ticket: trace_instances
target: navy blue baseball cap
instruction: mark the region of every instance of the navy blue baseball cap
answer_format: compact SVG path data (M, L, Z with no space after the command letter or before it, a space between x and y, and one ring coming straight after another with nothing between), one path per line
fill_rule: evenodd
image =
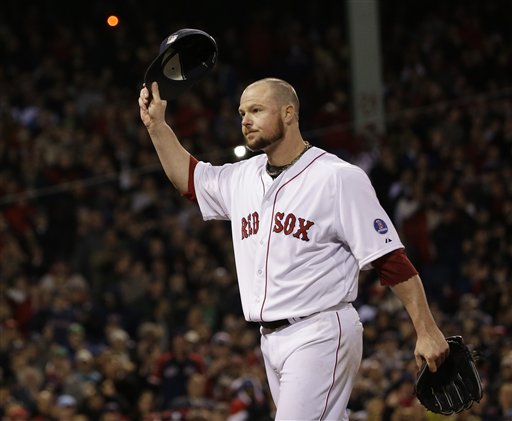
M159 54L147 69L144 78L145 85L150 89L153 81L158 82L160 95L163 100L174 99L209 73L213 68L217 60L218 50L215 39L204 31L197 29L185 28L175 32L164 39L160 46Z

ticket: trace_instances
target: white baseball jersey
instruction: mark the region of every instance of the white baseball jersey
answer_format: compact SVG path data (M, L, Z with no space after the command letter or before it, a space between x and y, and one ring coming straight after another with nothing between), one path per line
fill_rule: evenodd
M362 169L316 147L312 147L293 165L274 180L266 173L267 156L262 154L237 163L215 166L199 161L194 172L194 186L197 199L204 220L219 219L231 220L236 267L244 315L247 321L267 321L306 316L335 307L341 303L354 301L357 295L359 271L370 267L372 261L395 249L403 247L395 228L378 201L375 191L367 175Z

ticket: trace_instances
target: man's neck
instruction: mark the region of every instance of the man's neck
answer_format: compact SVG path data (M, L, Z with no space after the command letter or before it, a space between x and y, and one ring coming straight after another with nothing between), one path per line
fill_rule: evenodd
M288 141L284 139L276 144L274 144L265 151L267 155L268 161L270 165L275 166L284 166L289 164L303 152L306 144L302 137L298 137L297 139L292 141Z
M312 147L310 143L304 140L302 151L295 156L289 163L281 166L276 166L271 164L268 160L266 166L266 171L268 175L275 179L282 173L295 164L302 156L306 151Z

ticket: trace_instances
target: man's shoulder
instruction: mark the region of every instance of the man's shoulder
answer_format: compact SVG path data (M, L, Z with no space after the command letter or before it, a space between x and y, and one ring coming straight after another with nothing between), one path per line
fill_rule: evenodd
M198 165L202 171L206 171L208 172L213 171L219 173L232 174L255 171L264 166L266 162L266 156L263 154L259 154L239 161L229 162L222 164L213 164L207 161L199 161Z
M317 147L312 148L312 150L316 155L319 163L323 165L325 170L330 170L333 175L348 177L354 176L361 175L365 176L366 174L362 168L356 165L345 160L334 154Z
M259 166L263 165L266 161L266 155L263 153L261 153L250 157L242 159L238 161L228 162L221 164L213 164L207 161L199 161L200 164L221 167L230 167L235 166L240 167L255 166Z
M265 153L260 153L253 156L238 162L242 165L254 166L259 167L266 164L267 160L267 157Z

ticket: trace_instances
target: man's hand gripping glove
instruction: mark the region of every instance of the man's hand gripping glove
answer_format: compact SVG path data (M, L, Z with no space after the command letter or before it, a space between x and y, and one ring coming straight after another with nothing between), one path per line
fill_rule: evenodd
M415 393L419 401L426 409L435 413L447 415L460 412L471 407L474 402L479 402L483 395L481 380L472 354L464 342L461 336L451 336L446 338L450 348L449 356L438 369L435 373L430 371L426 363L422 367L418 373L415 384Z

